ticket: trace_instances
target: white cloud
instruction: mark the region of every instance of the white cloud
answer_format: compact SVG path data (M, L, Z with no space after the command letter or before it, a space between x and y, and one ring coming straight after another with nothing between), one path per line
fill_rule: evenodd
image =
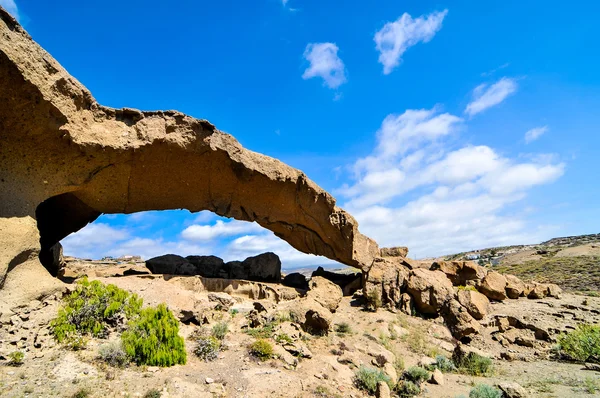
M444 17L448 14L448 9L440 12L434 12L426 16L420 16L414 20L408 13L404 13L398 20L386 23L382 29L377 32L374 37L376 48L380 53L379 57L379 61L384 67L384 74L389 74L400 64L402 56L407 49L421 42L426 43L430 41L441 28Z
M525 142L528 143L532 142L536 140L541 136L548 131L548 127L546 126L541 126L543 127L538 127L528 130L525 134Z
M503 77L498 81L490 86L486 84L482 84L476 87L473 91L473 101L468 104L464 112L471 116L472 116L494 106L499 104L516 91L518 86L515 79Z
M344 64L337 54L339 49L335 43L311 43L307 45L304 53L304 57L310 64L308 68L303 72L302 78L306 80L315 77L320 77L324 80L324 84L328 87L334 89L346 82L345 69Z
M450 114L441 115L434 110L410 110L399 116L391 115L386 118L377 134L377 145L372 154L355 162L353 184L344 186L336 192L348 200L344 205L359 221L361 231L385 246L408 245L414 255L420 257L437 255L501 244L531 242L545 237L543 228L532 230L518 213L513 212L506 214L509 207L525 198L529 190L536 186L553 182L564 174L565 166L552 156L544 155L529 156L526 161L503 156L487 145L468 145L450 149L447 139L462 120Z
M140 255L144 260L166 254L176 254L181 256L196 255L207 255L211 254L211 247L204 247L179 241L165 241L162 239L154 239L137 237L130 240L124 241L105 252L100 254L118 257L125 255Z
M0 0L0 6L2 7L16 19L20 21L20 17L18 8L14 0Z
M89 258L98 258L97 254L101 255L108 250L117 243L126 239L130 236L129 232L123 229L115 228L103 223L92 223L75 233L69 235L61 241L65 255Z
M335 262L324 257L303 253L295 249L283 240L268 232L267 234L259 235L247 235L237 238L228 244L224 250L222 255L226 261L237 260L242 260L248 257L267 252L274 252L280 257L282 264L282 268L290 268L302 266L312 266L319 265L336 264Z
M234 220L227 222L218 219L214 225L192 225L184 229L181 234L184 239L192 241L205 241L212 240L217 238L234 236L244 234L262 232L264 229L257 224L243 221Z

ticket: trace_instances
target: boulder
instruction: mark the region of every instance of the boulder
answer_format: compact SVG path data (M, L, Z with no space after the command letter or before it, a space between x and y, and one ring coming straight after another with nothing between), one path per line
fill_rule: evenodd
M220 258L216 256L211 255L207 256L198 256L192 255L186 257L186 260L192 264L195 268L195 274L200 275L204 277L214 278L223 277L220 273L224 265L224 261Z
M303 274L299 273L290 273L285 276L282 281L282 284L286 286L304 290L308 290L308 282L306 278Z
M470 261L437 261L432 263L430 269L433 270L439 270L445 273L455 286L465 285L470 281L478 281L484 278L487 272L485 268L480 266L474 262Z
M543 284L535 283L535 282L531 284L531 289L528 294L527 297L530 299L541 299L545 297L546 297L548 288Z
M376 398L389 398L391 397L391 393L389 385L385 382L380 380L377 384L376 394Z
M408 277L408 269L403 266L394 258L376 258L371 267L363 276L363 291L366 296L377 295L381 300L381 305L396 308L400 307L402 291Z
M459 366L464 360L466 358L473 354L476 354L483 357L487 358L491 358L491 355L487 353L469 345L465 344L459 342L454 349L452 356L452 360L455 365Z
M152 258L146 261L146 267L154 274L184 275L194 275L196 271L194 266L186 259L178 255L172 254L168 254Z
M433 271L419 268L411 271L407 286L407 292L413 297L415 306L418 311L427 314L437 314L441 308L443 304L451 298L453 294L453 287L452 283L442 271Z
M333 320L333 314L321 304L310 298L304 298L288 302L280 306L280 310L289 311L293 319L302 325L304 330L312 334L325 334L331 329Z
M279 283L281 280L281 262L278 256L270 251L256 256L246 258L242 263L243 268L247 271L248 279L253 281L274 282Z
M499 273L494 271L489 271L478 286L478 290L490 299L497 300L501 301L507 298L505 287L506 289L507 282L506 278Z
M383 257L401 257L406 258L408 254L409 250L408 247L392 247L388 248L381 248L380 251L380 256Z
M477 291L469 290L460 290L457 295L458 300L461 305L466 308L466 309L471 316L476 319L479 320L483 319L488 312L490 304L488 298L482 294Z
M232 296L226 293L208 293L208 299L209 301L217 303L218 309L228 311L230 307L234 305L235 301Z
M435 369L432 373L431 377L429 381L430 383L438 385L444 385L444 376L443 374L439 369Z
M554 284L546 284L547 290L547 295L548 297L552 297L558 299L560 299L562 295L562 290L558 285Z
M497 386L504 394L504 398L527 398L528 396L527 392L522 386L515 382L502 382L497 384Z
M400 300L400 304L397 308L403 313L412 316L414 312L414 300L412 296L410 294L406 293L402 293Z
M362 274L359 272L345 273L333 272L325 270L323 267L319 266L312 274L311 277L319 276L324 278L338 285L342 290L345 296L353 294L356 290L360 289L361 285Z
M342 299L343 294L341 288L336 284L322 277L316 276L309 281L309 289L306 294L306 297L317 302L332 312L336 311Z
M481 329L481 325L470 315L466 308L461 305L457 300L450 300L445 303L441 312L445 322L453 337L459 340L461 340L470 335L479 333Z
M525 289L525 283L517 277L513 275L504 275L506 279L507 283L505 288L507 297L511 299L516 299L522 295Z

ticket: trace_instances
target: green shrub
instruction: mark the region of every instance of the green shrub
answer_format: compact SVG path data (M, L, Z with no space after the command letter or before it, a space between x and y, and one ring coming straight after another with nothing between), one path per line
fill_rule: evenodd
M472 389L469 394L469 398L502 398L503 394L500 390L494 387L484 384L478 384Z
M197 344L194 350L194 354L204 361L211 361L216 360L221 347L221 344L219 340L212 336L207 337L199 337L197 340Z
M223 340L228 332L228 323L226 322L220 322L213 326L212 331L212 336L219 340Z
M277 343L282 344L292 344L293 342L292 338L288 335L285 333L281 333L277 335L276 334L275 340Z
M456 367L452 361L452 360L442 355L438 355L434 358L436 359L436 363L434 365L428 366L429 371L430 370L438 369L442 372L445 373L449 372L453 372L457 370Z
M456 364L459 372L468 374L474 376L483 376L488 375L492 370L493 366L492 359L485 357L473 352L471 352L463 358L460 362Z
M105 362L111 366L118 367L122 367L129 362L129 358L127 354L123 348L120 341L115 341L117 342L112 342L102 345L99 350L99 357Z
M160 390L156 389L150 389L144 394L143 398L160 398L162 394Z
M273 347L269 341L262 339L260 339L251 344L250 349L250 353L258 358L263 361L270 359L273 355Z
M63 342L64 346L73 351L79 351L85 349L89 340L84 336L80 335L76 333L69 333L64 337Z
M401 380L396 387L396 392L399 397L404 398L410 398L418 395L422 392L420 386L411 381L407 380Z
M568 333L562 334L558 337L559 352L577 361L586 361L591 357L600 357L600 325L581 324L574 330Z
M377 387L378 382L382 381L388 384L392 388L394 387L393 383L389 376L379 369L362 366L358 369L355 375L355 382L357 387L370 393L371 394L375 394Z
M86 398L90 396L91 394L90 390L86 388L82 388L72 395L72 398Z
M23 363L24 357L24 353L21 351L12 351L8 356L9 360L8 364L11 366L21 366Z
M415 384L419 385L423 382L428 380L430 378L430 374L425 368L414 366L407 369L404 373L404 379L410 381L414 382Z
M352 329L350 325L346 322L344 322L337 324L335 327L335 332L336 332L343 335L352 333Z
M230 311L229 312L232 317L235 317L239 312L239 310L237 309L230 309Z
M403 371L405 367L404 359L399 355L397 353L396 355L393 365L397 373L397 374L401 374L402 370Z
M179 331L179 323L170 310L164 304L160 304L157 308L152 307L142 310L139 318L131 323L129 329L122 334L123 347L129 356L139 365L168 366L186 363L186 355L185 346L183 338L178 335Z
M255 338L262 339L270 338L272 336L274 327L276 326L274 322L269 322L264 325L264 326L256 328L250 328L246 329L245 333Z
M63 342L69 335L78 334L90 334L96 337L105 337L107 333L107 326L115 326L122 318L133 319L139 314L142 306L142 299L137 296L119 288L114 285L105 285L97 281L89 282L86 277L78 282L75 290L64 299L64 305L59 311L57 318L51 322L51 331L58 342Z
M585 378L583 383L584 387L584 391L585 391L589 394L594 394L599 391L600 391L600 382L597 380L589 376Z

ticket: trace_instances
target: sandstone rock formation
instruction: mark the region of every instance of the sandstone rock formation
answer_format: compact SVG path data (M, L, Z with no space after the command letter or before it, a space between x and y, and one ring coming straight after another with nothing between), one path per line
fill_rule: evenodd
M453 287L451 282L443 272L427 270L419 268L411 271L410 277L408 281L407 292L413 296L415 307L421 312L427 314L437 314L440 310L442 306L453 294Z
M0 8L0 152L0 241L7 249L0 260L0 280L8 280L7 272L39 252L39 260L51 273L56 274L58 265L53 262L52 247L69 234L80 229L103 213L131 213L141 211L185 208L193 212L209 210L219 215L258 223L303 252L321 255L364 270L380 252L376 243L358 232L358 224L352 216L337 206L334 198L299 171L275 159L245 149L231 136L220 131L207 121L194 118L175 111L143 112L132 108L115 109L99 105L91 94L29 36L13 17ZM39 230L40 244L32 242L32 234L19 238L11 226L17 223L31 224L34 219ZM31 277L41 274L39 265Z

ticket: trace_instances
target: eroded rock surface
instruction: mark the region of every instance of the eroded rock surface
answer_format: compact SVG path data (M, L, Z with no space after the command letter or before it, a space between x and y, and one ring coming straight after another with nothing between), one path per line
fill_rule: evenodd
M0 233L4 235L10 218L37 221L41 243L33 245L47 269L56 275L58 266L46 252L67 235L80 229L103 213L131 213L140 211L184 208L193 211L209 210L219 215L258 223L303 252L321 255L364 270L380 252L376 243L358 232L358 224L352 216L337 206L334 198L299 171L275 159L243 148L232 136L220 131L208 121L194 118L175 111L158 111L144 112L131 108L115 109L99 105L89 91L75 79L31 38L12 16L0 9L0 146ZM9 246L0 262L0 281L7 279L7 271L23 261L24 253L33 248L29 238L20 238L13 230L12 237L0 237Z

